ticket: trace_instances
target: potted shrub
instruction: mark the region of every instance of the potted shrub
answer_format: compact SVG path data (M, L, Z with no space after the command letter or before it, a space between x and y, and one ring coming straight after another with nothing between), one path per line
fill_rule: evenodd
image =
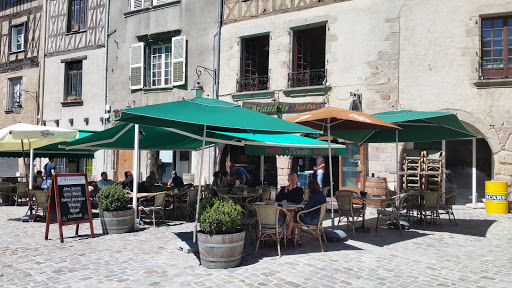
M201 203L198 218L201 230L197 234L201 265L207 268L231 268L240 265L243 249L245 236L245 232L238 228L243 216L241 206L232 201L226 202L219 198L214 198L206 199Z
M111 234L118 234L132 231L134 227L135 212L132 206L129 206L130 200L125 190L118 184L103 187L97 195L98 209L100 213L100 219L104 235Z

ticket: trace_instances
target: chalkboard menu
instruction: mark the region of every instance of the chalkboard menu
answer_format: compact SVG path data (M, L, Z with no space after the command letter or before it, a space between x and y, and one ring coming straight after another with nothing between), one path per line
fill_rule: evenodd
M62 226L66 225L77 224L75 236L78 235L78 225L81 223L90 223L91 236L94 237L92 222L92 216L90 198L88 187L87 174L55 174L52 178L52 186L49 201L49 206L47 215L46 232L45 239L48 240L49 226L51 224L58 223L61 242L63 242Z

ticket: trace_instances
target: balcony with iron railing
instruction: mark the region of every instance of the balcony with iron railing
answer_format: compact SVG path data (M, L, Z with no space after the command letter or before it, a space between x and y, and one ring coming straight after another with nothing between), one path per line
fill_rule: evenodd
M270 89L269 88L269 78L268 74L263 76L258 76L246 77L237 79L237 92L261 91L262 91Z
M327 85L327 69L317 69L315 70L307 70L296 72L290 72L288 75L288 88L306 87L311 86L323 86Z

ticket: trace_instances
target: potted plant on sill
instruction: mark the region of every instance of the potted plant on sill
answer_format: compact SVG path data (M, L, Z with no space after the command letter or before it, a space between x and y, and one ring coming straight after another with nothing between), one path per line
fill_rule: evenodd
M207 268L231 268L240 265L243 249L245 236L245 232L238 227L243 216L241 206L232 201L226 202L219 198L214 197L206 199L201 203L198 217L201 231L198 232L198 243L201 262L201 265Z
M126 191L118 184L114 184L102 188L101 190L97 195L98 209L100 213L100 218L103 234L119 234L133 231L134 226L135 212L132 206L129 206L130 199L129 198Z

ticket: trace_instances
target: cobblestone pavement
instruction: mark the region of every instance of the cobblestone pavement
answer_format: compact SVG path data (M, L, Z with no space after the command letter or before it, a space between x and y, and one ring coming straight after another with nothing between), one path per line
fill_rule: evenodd
M325 252L321 254L318 242L310 237L305 239L301 247L288 248L280 259L277 255L277 248L269 243L256 257L253 252L254 247L247 238L241 267L223 270L211 270L200 266L199 255L182 253L175 248L175 242L191 237L192 223L172 221L157 228L149 227L138 232L118 235L102 236L100 222L95 218L94 226L96 237L92 239L88 237L89 230L88 225L80 225L80 237L74 238L74 226L64 226L65 244L59 244L57 225L50 225L50 240L44 241L45 223L22 223L19 219L27 208L1 206L0 211L0 287L143 287L147 286L186 287L253 287L257 286L292 287L512 287L512 258L510 250L512 239L512 214L502 215L487 214L481 209L472 210L458 205L455 210L458 226L444 218L441 225L412 225L402 238L398 230L383 228L375 232L375 210L368 212L370 233L358 231L355 237L350 233L347 242L330 242Z

